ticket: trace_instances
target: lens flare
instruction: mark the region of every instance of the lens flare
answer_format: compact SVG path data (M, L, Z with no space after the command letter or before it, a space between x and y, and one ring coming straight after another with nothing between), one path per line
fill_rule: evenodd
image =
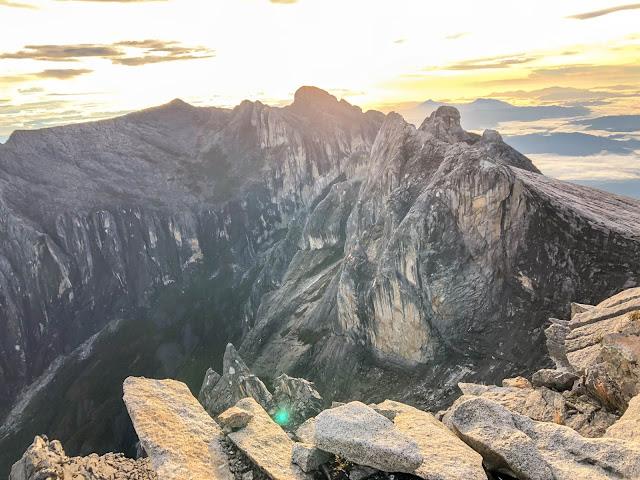
M289 423L290 417L289 412L285 409L280 409L275 413L274 417L274 421L281 426Z

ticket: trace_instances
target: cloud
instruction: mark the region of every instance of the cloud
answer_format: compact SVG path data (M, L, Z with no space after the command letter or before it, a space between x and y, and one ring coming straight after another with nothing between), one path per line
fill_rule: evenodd
M463 127L470 130L483 130L489 128L495 128L499 125L508 122L537 122L541 120L578 117L589 114L591 110L582 106L567 106L551 105L529 106L518 106L492 98L481 98L468 103L449 103L435 102L431 100L422 103L416 106L400 112L407 120L413 123L420 123L424 118L443 105L449 105L458 109L461 114Z
M607 65L578 64L549 67L536 68L528 72L526 76L515 78L501 78L475 82L476 85L494 86L533 85L570 85L575 88L590 87L594 85L606 85L614 83L627 84L637 84L637 79L640 74L640 64L631 63L627 64Z
M111 44L44 45L28 45L19 51L0 54L0 59L27 59L43 61L64 62L74 62L84 58L101 58L110 60L114 64L133 66L172 61L200 59L213 57L215 52L205 47L191 47L183 46L179 42L147 39L143 40L124 41Z
M0 6L10 7L14 8L35 9L37 9L37 7L33 5L18 2L14 2L9 0L0 0Z
M56 0L59 1L70 1L83 2L106 3L142 3L157 2L168 1L166 0Z
M43 71L4 76L0 76L0 85L4 85L28 82L33 80L48 79L65 80L77 77L78 76L88 74L93 71L89 69L48 69Z
M574 15L567 17L572 19L585 20L594 18L602 16L621 11L628 10L640 9L640 3L635 3L633 4L629 4L592 11Z
M508 68L512 66L530 63L538 59L540 57L521 54L517 54L513 55L507 55L488 57L466 60L460 62L439 67L431 67L426 70L430 71L464 71L490 69L497 69Z
M505 137L505 142L524 154L553 154L563 156L586 156L604 153L623 155L632 155L636 149L640 149L640 141L633 139L626 140L615 137L604 137L577 132L553 132L551 133L535 133Z
M33 87L31 88L19 89L18 91L20 94L27 95L35 94L44 92L44 89L39 87Z
M586 126L586 130L600 130L612 132L640 132L640 115L610 115L580 120L573 120L573 124Z
M465 37L469 35L469 32L460 32L456 33L446 36L445 39L450 40L454 40L459 39Z
M93 71L89 69L48 69L31 75L38 78L48 79L49 78L63 80L73 78L78 76L87 74Z
M612 86L606 86L593 89L554 86L531 90L517 90L496 92L490 93L489 97L494 98L535 101L541 103L557 102L564 103L574 103L594 105L606 103L612 99L624 97L632 97L640 94L640 87L632 85L614 85Z

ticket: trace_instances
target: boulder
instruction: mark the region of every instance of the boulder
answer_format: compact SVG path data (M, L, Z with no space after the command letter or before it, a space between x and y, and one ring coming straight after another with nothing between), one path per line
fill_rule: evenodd
M534 420L557 423L569 426L585 436L592 437L598 437L603 435L607 428L617 420L617 416L608 412L595 400L586 395L582 395L580 391L564 392L563 394L545 387L530 388L501 387L464 383L460 383L459 386L465 397L482 397L496 402L513 412L527 416ZM448 413L445 413L443 420L447 417Z
M464 395L477 396L495 401L513 412L528 416L535 420L562 423L567 415L564 397L560 393L544 388L527 388L491 386L474 384L460 383L459 387Z
M289 425L298 425L302 423L307 419L317 415L323 408L323 399L316 389L313 383L301 378L294 378L282 373L275 381L274 386L273 401L274 409L288 412Z
M183 480L187 478L196 478L200 480L232 480L232 475L229 469L227 458L220 443L222 436L220 428L205 411L184 383L172 380L156 380L129 376L124 383L124 401L141 444L160 480Z
M230 431L245 427L253 415L246 411L234 406L221 413L217 418L218 423L224 428L230 430Z
M333 457L332 455L313 446L313 445L297 442L293 444L292 455L292 462L300 467L305 472L309 472L317 470L322 465L330 461Z
M293 442L282 428L275 423L261 405L250 396L237 402L235 408L246 412L250 417L248 423L242 428L226 436L256 465L274 480L302 480L306 478L304 472L296 465L292 463Z
M314 444L315 442L315 430L316 418L310 418L297 428L295 435L298 440L303 443Z
M535 387L545 387L560 392L570 390L575 382L579 377L573 372L550 369L541 369L533 374L531 382Z
M133 460L125 457L121 454L108 453L101 456L94 454L84 457L68 457L59 441L55 440L50 441L44 436L36 436L33 442L26 451L20 460L13 465L8 480L46 480L50 479L117 480L133 479L140 480L157 480L158 478L148 459Z
M216 374L213 370L209 369L205 377L199 397L204 407L209 414L214 417L234 405L240 400L247 397L252 397L268 411L272 406L272 396L264 384L257 376L253 375L232 344L228 343L223 358L223 373L214 385Z
M503 387L508 387L526 389L531 389L532 385L530 381L523 377L519 376L514 378L509 378L503 379L502 384Z
M636 396L629 402L627 410L625 412L619 420L607 429L605 436L611 438L615 438L640 442L640 396Z
M363 403L355 401L342 406L323 411L315 419L315 445L322 450L328 451L356 464L363 465L389 472L399 472L412 473L422 465L423 458L419 447L415 440L400 432L390 420Z
M393 422L397 430L416 442L419 447L423 460L420 466L411 473L426 480L436 479L443 480L473 479L478 480L487 478L482 467L482 457L458 438L431 414L398 402L387 400L376 406L386 412L393 413Z
M484 398L474 397L458 402L449 418L452 429L461 439L483 456L485 464L489 471L503 473L522 480L581 480L640 479L640 443L610 438L593 439L584 437L568 427L547 422L537 422L525 416L513 413L498 403Z

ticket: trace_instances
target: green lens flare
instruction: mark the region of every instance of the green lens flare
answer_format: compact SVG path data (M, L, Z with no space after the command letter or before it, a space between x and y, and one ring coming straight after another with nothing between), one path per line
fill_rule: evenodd
M277 424L281 425L285 425L289 423L289 413L287 410L281 409L275 413L274 419Z

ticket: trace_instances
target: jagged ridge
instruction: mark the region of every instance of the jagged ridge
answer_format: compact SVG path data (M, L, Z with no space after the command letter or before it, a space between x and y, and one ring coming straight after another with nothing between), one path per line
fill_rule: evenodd
M86 397L95 399L99 408L77 408L74 419L39 408L37 394L31 404L32 425L0 432L0 441L23 449L44 423L72 452L126 448L132 434L116 393L126 374L182 377L195 388L212 358L218 358L228 340L242 340L241 353L267 380L283 372L313 379L326 397L367 397L375 401L389 395L432 407L448 402L460 378L494 380L500 377L534 370L544 362L542 328L548 316L564 315L569 299L580 298L592 302L638 281L640 205L634 201L602 193L589 195L593 202L575 202L587 191L540 176L529 160L502 142L495 131L480 136L462 131L455 110L439 109L417 129L397 115L362 111L319 90L305 86L290 107L276 108L246 101L231 111L173 104L107 121L15 134L0 150L0 203L3 237L0 267L4 307L0 324L0 382L4 407L59 354L70 351L117 316L125 320L88 358L67 362L66 373L44 391L78 407ZM99 424L93 440L74 436L93 416ZM108 379L94 380L104 358L113 358Z

